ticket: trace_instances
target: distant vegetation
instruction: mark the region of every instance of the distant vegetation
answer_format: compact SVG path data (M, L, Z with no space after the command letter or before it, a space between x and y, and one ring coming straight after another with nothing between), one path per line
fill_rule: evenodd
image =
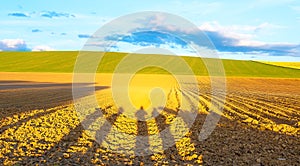
M0 52L0 72L53 72L68 73L72 72L78 55L77 51L55 51L51 52ZM271 77L294 78L300 78L300 70L298 69L283 67L279 67L272 64L267 64L259 62L251 61L229 60L222 60L224 67L227 76L256 77ZM98 72L107 73L112 73L117 65L127 54L125 53L118 53L110 52L106 53L99 65ZM215 59L210 59L204 58L202 59L194 57L182 57L191 67L195 74L205 76L209 75L203 61L211 61L213 65ZM156 56L161 63L165 63L172 67L176 67L176 73L183 74L187 74L177 65L172 63L172 59L177 58L173 56L151 55L139 54L135 54L138 60L145 61L150 56ZM141 73L164 74L168 74L165 70L155 67L148 67L138 71ZM285 64L281 62L277 64ZM128 66L129 69L132 66Z

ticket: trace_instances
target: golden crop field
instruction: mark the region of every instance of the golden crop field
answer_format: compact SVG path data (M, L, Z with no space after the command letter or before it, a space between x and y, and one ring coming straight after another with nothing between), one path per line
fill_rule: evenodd
M262 62L266 64L271 64L272 65L286 67L291 68L300 69L300 62Z
M120 110L121 106L116 106L113 99L111 86L112 74L97 74L95 81L96 99L99 107L87 109L82 113L76 112L73 102L72 91L72 74L34 73L0 73L0 163L7 165L88 165L92 164L101 165L111 164L168 165L253 165L259 164L278 165L292 165L299 163L300 149L299 143L300 131L300 79L262 78L249 78L227 77L226 99L223 112L218 110L222 104L222 99L212 95L209 77L197 77L199 94L190 89L180 88L172 76L166 75L158 75L144 74L136 75L129 84L129 97L137 110ZM221 118L212 134L204 142L198 139L202 124L211 110L221 114ZM198 102L197 114L196 119L190 129L186 130L188 122L181 118L176 118L180 113L181 105L183 101L189 102L194 101ZM146 121L139 121L132 117L140 106L144 106ZM148 109L153 102L165 102L164 107L156 110ZM155 96L165 94L165 101L155 101ZM156 135L165 129L169 139ZM141 156L135 154L140 151L150 151L149 155ZM87 98L93 93L87 90L81 99ZM139 142L136 136L145 136L145 142ZM154 93L149 93L154 87L161 87ZM176 133L183 133L182 137L178 139ZM174 143L169 149L164 146ZM81 85L87 87L94 86L89 84ZM215 93L224 93L220 90ZM125 134L127 139L122 139ZM176 126L172 125L176 120Z

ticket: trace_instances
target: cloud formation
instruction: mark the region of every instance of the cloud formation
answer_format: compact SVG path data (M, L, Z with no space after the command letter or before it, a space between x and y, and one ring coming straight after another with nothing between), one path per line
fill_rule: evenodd
M30 17L28 14L20 12L16 12L14 13L9 13L8 16L19 17Z
M78 34L78 38L90 38L91 36L92 35L84 34Z
M54 49L48 46L44 45L40 45L32 47L28 47L26 43L23 39L2 39L4 40L0 40L0 51L53 51Z
M203 23L199 28L202 31L185 28L181 29L179 28L175 28L166 24L163 17L155 16L146 21L141 19L140 24L146 28L132 30L130 35L113 34L106 37L106 40L112 42L126 42L138 46L153 46L158 47L165 44L174 43L183 47L187 47L187 44L182 42L181 37L189 42L194 43L199 46L203 46L212 49L209 44L206 44L205 35L210 39L217 52L232 53L251 54L267 56L291 56L300 57L300 44L286 43L270 43L254 40L256 34L262 31L268 31L269 29L280 28L285 28L283 27L265 22L255 26L249 26L245 25L241 26L237 25L227 26L222 26L216 22ZM154 31L143 31L148 27L154 27ZM177 40L174 36L178 36ZM125 52L128 50L120 50ZM164 33L157 33L159 32L166 32Z
M38 45L40 46L34 46L36 47L32 48L32 51L54 51L54 49L48 46L42 45Z
M42 12L40 15L41 17L52 18L56 18L63 17L68 18L73 17L74 19L75 15L73 14L60 12L50 11L44 11L46 12Z
M211 23L206 23L202 24L199 28L209 37L215 46L218 51L223 52L240 52L247 53L251 52L256 53L266 53L270 55L277 56L283 56L287 55L292 56L300 56L300 52L299 50L300 44L286 43L270 43L259 41L254 40L255 34L260 31L277 28L284 28L284 27L267 23L263 23L256 26L237 26L235 25L226 27L222 26L215 22Z
M117 36L119 35L114 36L110 36L105 39L107 40L118 41L132 43L130 44L145 46L154 46L158 47L163 44L177 44L183 47L186 47L187 43L175 36L173 36L169 34L156 31L142 31L140 32L133 32L132 34L123 36Z
M27 46L26 42L24 40L20 39L2 39L4 40L0 40L0 50L5 51L30 51L30 50Z
M32 29L32 31L33 33L42 32L40 29Z

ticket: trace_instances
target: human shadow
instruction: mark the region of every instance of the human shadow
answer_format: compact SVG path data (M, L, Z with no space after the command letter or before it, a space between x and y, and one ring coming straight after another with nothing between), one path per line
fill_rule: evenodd
M90 154L94 154L99 147L100 149L100 147L102 143L106 138L107 136L111 131L111 129L117 120L118 117L121 116L124 111L124 110L121 106L118 110L118 112L109 116L106 118L104 123L100 128L100 129L96 131L95 138L95 140L85 153L85 154L89 155ZM96 159L96 156L92 155L94 156L86 156L91 159L85 162L89 165L93 165L92 160ZM102 155L101 152L97 158L101 159ZM106 114L106 112L103 112L104 117Z
M159 135L162 141L162 146L164 150L164 153L166 157L172 160L176 160L177 161L181 160L181 156L179 154L175 144L175 140L170 130L170 125L166 123L167 119L166 116L162 114L159 113L155 107L152 112L152 117L154 118L159 131ZM172 112L174 114L177 112L168 108L168 112Z
M107 107L102 109L98 108L94 109L97 110L91 114L87 115L83 121L73 129L66 135L54 146L51 149L44 153L44 156L48 156L50 160L55 160L62 156L61 154L64 152L66 152L69 148L70 147L76 144L84 131L86 126L90 126L93 122L95 122L97 118L99 118L103 116L103 112L106 108L107 109L112 107L110 106Z
M106 120L99 130L97 130L95 137L96 141L100 146L102 142L106 137L110 131L112 127L115 123L117 119L124 111L122 107L121 106L118 110L118 112L106 118Z
M29 116L14 123L9 124L7 125L1 126L0 130L0 134L4 133L7 129L15 127L17 128L21 126L23 124L30 120L35 119L37 119L48 114L50 114L55 112L58 110L51 109L51 110L43 112L40 112L35 114L31 116Z
M25 157L17 164L35 164L33 163L28 163L28 161L32 161L29 159L34 158L38 158L36 159L43 158L44 161L45 159L45 163L49 163L55 162L60 160L64 153L67 153L67 152L70 147L75 146L78 141L82 136L85 129L85 127L89 126L97 120L95 119L102 117L104 113L105 115L105 110L110 108L112 107L111 105L104 108L95 108L95 111L91 114L87 115L84 120L80 123L73 129L67 134L61 138L59 142L58 142L48 150L45 151L41 157L31 156L33 157ZM116 115L112 115L112 118L107 118L110 119L116 119ZM73 153L74 156L76 154L74 153ZM68 153L68 154L72 154L71 153Z
M150 145L149 142L149 138L147 122L145 117L147 114L142 105L139 110L136 111L135 115L137 119L137 134L136 139L135 150L134 152L136 157L135 162L135 164L140 164L138 163L145 161L143 160L147 160L147 156L149 156L150 152L149 154L150 148L149 150Z
M176 110L168 108L159 107L159 109L163 109L163 111L171 114L175 115L183 120L186 125L186 126L190 128L190 131L197 131L195 134L197 133L198 135L198 130L200 133L201 127L198 126L202 126L204 122L206 115L205 113L199 113L197 110L197 108L192 108L192 110L188 111L189 110L184 110L176 109ZM153 116L158 116L154 119L161 119L161 117L162 115L158 113L157 109L154 108L153 111ZM162 126L162 128L160 129L164 130L167 125L166 126ZM195 112L196 111L198 112Z
M28 121L33 119L37 119L43 116L53 113L57 111L56 109L46 110L60 105L69 101L70 103L73 99L72 92L72 83L56 84L52 84L46 83L41 87L39 82L37 85L38 89L32 89L30 88L25 91L20 92L18 91L0 91L4 95L0 95L0 110L2 111L0 114L0 120L11 115L20 113L28 111L27 108L30 110L41 109L45 109L45 111L37 113L15 122L7 125L1 126L0 130L0 134L4 132L8 129L13 127L17 128ZM80 92L79 97L83 97L92 94L93 90L92 89L91 84L85 83L75 84L78 88ZM3 84L21 84L17 87L29 84L34 87L36 83L24 81L0 81L0 85ZM96 91L108 88L107 86L96 86L95 89ZM14 109L4 105L16 105L17 108L15 112ZM17 103L19 98L24 103ZM56 97L50 97L54 95L54 93ZM4 110L10 110L8 111Z

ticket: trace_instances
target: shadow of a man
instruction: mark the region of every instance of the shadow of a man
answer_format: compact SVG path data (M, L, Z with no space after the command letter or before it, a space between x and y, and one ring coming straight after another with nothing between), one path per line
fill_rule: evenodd
M147 113L144 109L142 105L139 110L135 113L136 118L137 116L137 131L136 142L135 155L138 156L144 156L148 154L149 150L149 145L148 128L145 116L147 115Z
M167 116L161 113L163 112L159 113L155 107L152 112L152 117L154 118L159 131L159 135L162 141L162 146L164 150L165 155L169 158L171 158L175 160L180 160L180 158L181 158L175 145L175 140L171 132L170 128L170 124L167 123Z
M136 116L138 121L145 121L146 120L145 115L146 117L147 113L144 109L142 105L139 110L138 109L135 115Z

